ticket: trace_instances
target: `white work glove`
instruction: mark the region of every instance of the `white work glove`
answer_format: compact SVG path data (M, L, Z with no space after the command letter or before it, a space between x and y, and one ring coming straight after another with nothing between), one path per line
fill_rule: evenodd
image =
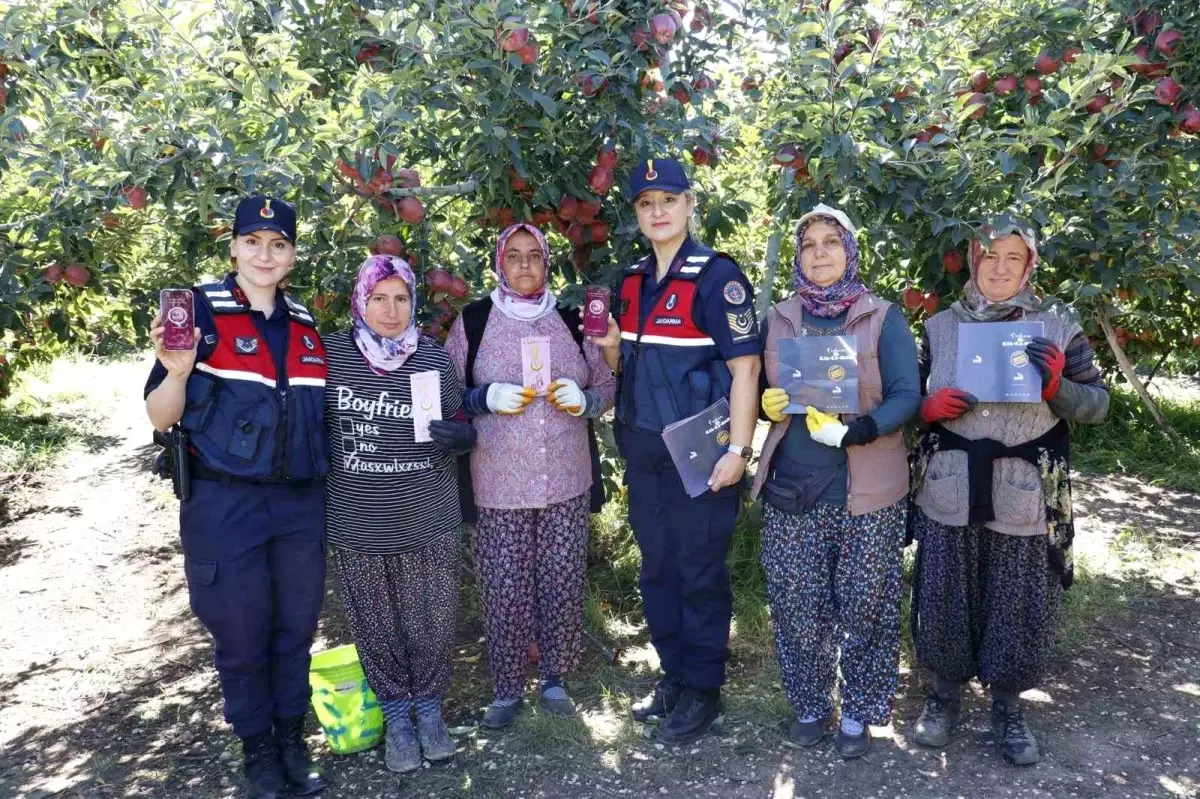
M550 384L547 399L556 409L567 413L575 417L581 416L585 408L585 398L582 390L577 383L569 378L559 378Z
M806 424L812 439L827 446L834 447L840 447L843 440L849 429L847 425L841 423L835 415L823 413L811 406L806 406Z
M534 389L506 383L491 383L488 389L486 398L487 406L492 412L504 415L514 415L522 413L532 401L536 394Z

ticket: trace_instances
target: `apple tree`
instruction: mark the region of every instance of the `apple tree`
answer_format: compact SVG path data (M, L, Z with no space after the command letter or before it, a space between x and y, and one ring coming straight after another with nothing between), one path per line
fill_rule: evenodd
M934 5L903 3L864 5L830 0L824 4L764 3L760 20L766 71L747 107L768 146L758 155L761 166L778 165L773 189L778 215L790 219L820 200L841 206L868 229L868 273L878 291L898 298L914 316L933 313L957 296L966 277L966 248L990 215L1011 212L1036 222L1043 236L1038 285L1076 307L1105 364L1117 363L1136 390L1141 388L1127 357L1161 356L1200 344L1200 316L1192 299L1200 287L1200 208L1195 187L1200 157L1200 6L1183 2L1133 4L1031 0ZM772 272L770 285L779 293L782 281ZM792 242L781 241L785 260Z
M54 0L11 7L0 16L0 171L0 340L15 368L71 346L93 347L107 339L143 337L162 286L186 285L228 269L229 220L238 199L252 190L280 194L297 204L303 248L291 282L329 327L346 324L348 286L368 250L406 254L426 283L422 322L444 335L459 303L487 288L496 228L521 218L554 230L555 278L568 293L630 259L636 225L618 193L632 162L651 153L686 150L700 163L720 164L722 107L712 69L735 23L700 4L650 2L478 3L464 2L291 2L269 6L240 0L165 5L144 0L98 4ZM746 203L727 191L706 219L719 226L747 214Z

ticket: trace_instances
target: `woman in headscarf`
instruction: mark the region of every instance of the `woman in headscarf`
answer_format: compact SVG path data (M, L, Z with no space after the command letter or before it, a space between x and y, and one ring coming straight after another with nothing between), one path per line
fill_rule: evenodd
M326 389L326 412L332 455L327 494L327 534L340 580L341 595L360 659L386 719L386 766L397 773L415 770L423 762L450 759L456 750L441 715L441 703L449 683L461 561L458 532L461 519L454 457L470 450L476 435L461 410L464 391L448 356L436 341L420 333L415 323L416 283L411 267L399 257L381 255L369 257L359 270L351 301L352 327L324 339L329 361ZM428 422L428 437L422 424L440 401L441 418Z
M467 306L451 330L446 346L459 378L467 386L466 407L478 432L478 445L471 455L470 472L477 519L471 540L481 590L494 700L484 713L483 724L496 730L511 725L522 708L530 644L537 643L540 708L549 715L573 715L576 709L567 691L566 675L578 665L581 646L589 512L599 510L603 495L590 443L591 421L611 407L616 383L597 346L583 341L578 312L559 308L549 285L549 249L539 229L521 222L504 230L496 243L495 266L498 284L489 297ZM525 380L526 366L536 370L549 366L542 392Z
M962 298L925 322L920 360L927 391L919 413L927 428L914 456L913 489L916 507L910 522L918 544L913 601L913 634L918 660L933 673L933 682L913 735L916 743L943 747L960 716L960 685L975 675L991 691L993 736L1002 756L1012 764L1033 764L1041 757L1037 743L1023 717L1019 694L1038 685L1054 646L1062 592L1071 583L1073 528L1069 478L1068 421L1099 423L1107 414L1108 394L1076 317L1064 304L1039 298L1033 287L1038 247L1032 227L1004 217L972 243L969 256L970 276ZM1021 403L984 402L956 387L956 362L960 329L967 324L1040 321L1045 331L1012 360L1025 356L1042 378L1040 401Z
M862 281L854 226L843 212L821 204L801 218L796 229L795 296L771 308L766 317L766 388L761 399L764 412L771 422L752 490L764 496L762 554L783 682L796 714L790 733L794 744L811 747L822 741L830 714L840 655L841 679L841 722L835 745L844 758L858 757L869 751L869 725L887 725L896 687L900 632L900 590L908 480L907 451L899 428L916 413L920 398L916 347L901 309L873 295ZM781 341L813 336L831 338L821 342L821 349L857 363L856 412L839 414L794 404L783 386L792 384L796 363L781 364ZM844 366L832 362L821 374L834 370L843 383L848 375ZM789 411L805 414L804 423L794 423ZM828 397L829 407L854 407Z

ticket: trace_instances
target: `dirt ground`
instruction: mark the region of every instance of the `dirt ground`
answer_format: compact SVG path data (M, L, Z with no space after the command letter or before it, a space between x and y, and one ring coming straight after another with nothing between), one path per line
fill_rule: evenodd
M572 690L583 711L580 720L555 720L529 712L504 735L475 728L487 695L482 642L472 586L465 587L454 686L446 711L461 746L454 762L401 777L384 771L380 750L349 757L331 755L315 725L309 738L330 776L329 797L956 797L1200 797L1200 583L1195 566L1200 549L1200 498L1122 477L1090 477L1075 482L1083 571L1073 599L1077 623L1042 690L1026 693L1029 716L1043 747L1044 761L1031 769L1008 768L989 745L986 701L977 686L960 733L943 752L911 746L904 735L921 707L920 677L903 669L893 727L876 729L873 753L859 762L843 763L828 745L801 752L784 745L789 714L768 655L735 639L727 719L720 733L682 750L662 749L627 719L628 704L650 684L653 661L642 629L609 629L626 648L622 661L611 665L592 648ZM52 378L56 391L68 391L60 411L87 420L88 435L50 470L0 481L0 797L220 797L240 795L239 746L224 724L207 635L189 614L178 541L177 506L168 489L146 471L153 454L140 397L147 363L63 366ZM331 584L318 648L346 641L345 625Z

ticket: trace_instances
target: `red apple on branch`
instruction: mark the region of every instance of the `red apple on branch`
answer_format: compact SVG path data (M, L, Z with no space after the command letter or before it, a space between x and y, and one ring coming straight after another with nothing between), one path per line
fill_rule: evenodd
M1172 29L1168 29L1159 33L1154 42L1154 46L1157 51L1169 59L1174 58L1177 45L1182 38L1182 36L1178 30Z
M404 252L404 245L400 238L394 235L388 234L377 237L373 250L374 254L402 257Z
M144 187L138 186L131 186L123 189L122 193L128 206L135 210L141 209L147 204L148 198L148 192Z
M596 161L596 165L609 170L616 169L619 159L618 151L613 147L609 146L601 149L597 154Z
M594 166L589 174L589 188L597 194L603 196L611 189L614 183L614 175L612 171L599 166Z
M411 224L419 223L425 217L425 209L423 203L415 197L405 197L398 203L398 214L401 219Z
M1174 105L1183 91L1183 87L1168 76L1159 81L1154 92L1155 100L1162 105Z
M67 283L77 287L83 287L89 282L91 275L89 270L83 266L78 264L72 264L67 266L65 273L65 279Z
M1016 76L1011 75L1007 75L996 79L993 84L992 92L999 96L1010 94L1016 91L1018 83Z
M1055 59L1046 51L1042 51L1037 57L1035 61L1035 68L1040 74L1047 75L1053 74L1059 70L1060 63Z
M574 197L565 194L559 204L558 213L558 218L567 222L574 220L578 212L579 206L579 201Z
M501 47L506 52L510 52L514 53L525 47L529 40L530 32L528 28L523 26L518 26L506 29L502 27L497 33L497 37Z

